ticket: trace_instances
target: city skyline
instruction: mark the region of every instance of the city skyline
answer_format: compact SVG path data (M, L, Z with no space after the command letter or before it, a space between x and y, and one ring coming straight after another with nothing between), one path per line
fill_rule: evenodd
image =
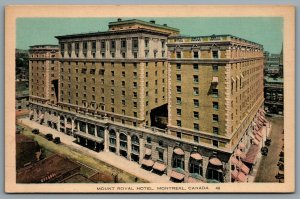
M249 40L264 45L264 51L269 51L270 53L277 54L281 52L283 37L283 19L279 17L238 17L234 18L224 17L209 18L205 17L183 18L176 18L136 18L139 19L148 21L154 19L157 24L166 24L170 27L178 28L181 35L198 36L203 36L215 34L229 34ZM55 36L61 35L104 31L108 30L107 24L111 21L115 21L117 18L47 18L21 18L17 20L17 42L16 47L19 49L28 49L30 45L49 44L59 44ZM122 18L125 19L132 19L130 18ZM28 38L25 40L22 38Z

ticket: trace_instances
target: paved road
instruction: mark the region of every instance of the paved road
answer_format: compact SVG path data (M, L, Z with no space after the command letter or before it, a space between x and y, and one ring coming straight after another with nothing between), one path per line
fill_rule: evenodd
M107 163L138 177L146 180L153 183L162 183L171 182L169 176L165 175L160 176L151 172L145 170L141 168L139 164L130 161L126 159L111 152L101 152L99 153L74 143L75 139L74 137L66 135L66 134L59 132L49 127L44 126L30 120L26 118L27 119L19 119L19 122L33 128L38 128L42 134L46 134L49 133L53 134L53 137L60 137L62 142L65 144L77 149L90 156L100 160Z
M277 164L279 159L279 154L281 150L281 148L283 144L283 137L284 137L282 133L283 129L283 119L282 117L279 117L275 118L268 118L266 119L272 123L272 129L270 135L271 140L272 138L271 146L267 147L269 148L269 152L267 156L262 156L261 162L255 180L255 182L278 182L278 181L275 177L278 172L278 168Z

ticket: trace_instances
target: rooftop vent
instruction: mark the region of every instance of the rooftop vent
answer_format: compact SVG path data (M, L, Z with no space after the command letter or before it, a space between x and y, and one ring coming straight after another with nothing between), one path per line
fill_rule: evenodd
M150 24L151 23L155 24L155 20L150 20Z
M120 18L117 19L118 23L119 22L123 20Z

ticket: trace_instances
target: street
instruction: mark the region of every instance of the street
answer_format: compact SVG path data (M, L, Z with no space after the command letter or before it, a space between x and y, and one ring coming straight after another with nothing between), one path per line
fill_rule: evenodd
M274 177L278 174L278 168L277 164L279 159L279 155L283 144L283 140L282 140L284 136L283 131L284 122L282 117L276 117L272 118L268 118L266 119L272 123L272 129L270 134L270 138L272 139L271 145L268 147L269 151L267 156L262 156L262 157L258 171L255 180L255 182L279 182L277 181L279 180Z

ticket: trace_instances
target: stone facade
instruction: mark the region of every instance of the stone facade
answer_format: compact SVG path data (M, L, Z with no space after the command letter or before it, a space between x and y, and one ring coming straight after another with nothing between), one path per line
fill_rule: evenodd
M200 181L231 182L231 160L241 142L245 144L247 149L252 145L251 137L254 127L252 123L258 115L263 102L263 65L262 46L258 44L228 35L204 37L180 37L178 29L139 20L128 20L124 21L120 20L109 23L109 30L105 32L58 36L60 50L46 46L33 46L30 52L30 106L32 110L30 118L77 138L77 143L97 151L110 151L142 165L160 174L166 173L175 181L188 182L190 178ZM165 121L167 128L157 128L153 124ZM52 62L57 75L51 75ZM164 112L158 119L155 114ZM40 51L47 53L41 57Z

